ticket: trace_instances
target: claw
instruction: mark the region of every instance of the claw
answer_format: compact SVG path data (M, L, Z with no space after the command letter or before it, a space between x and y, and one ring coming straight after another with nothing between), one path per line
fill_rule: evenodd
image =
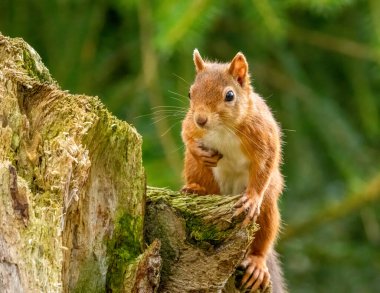
M262 283L263 284L262 286L264 292L268 287L270 283L270 278L269 273L268 273L264 275L264 279Z
M235 205L234 204L235 211L233 214L232 218L234 218L245 212L246 216L243 222L243 226L247 226L249 223L256 222L258 216L259 216L260 212L261 202L261 198L257 196L249 196L245 193Z
M251 276L247 284L246 285L247 288L249 288L256 282L258 278L261 273L260 269L258 268L257 267Z
M202 156L200 157L203 163L206 167L216 167L218 162L220 159L220 155L218 154L211 156Z
M249 292L254 292L261 287L264 291L268 287L270 280L270 276L268 270L266 266L265 257L257 255L248 255L243 261L241 265L247 269L242 279L241 284L241 289L244 290L249 289Z
M196 155L199 157L203 164L207 167L216 167L218 162L218 161L224 156L215 150L209 149L205 147L201 144L198 144L195 151Z
M192 154L196 157L204 164L208 167L215 167L220 159L224 156L215 150L206 147L199 141L189 145L188 146Z
M248 214L243 222L243 226L245 226L252 222L256 222L257 218L259 214L259 210L258 207L256 207L248 210Z
M238 216L245 211L245 208L243 207L241 207L235 211L232 216L232 218L234 218Z
M181 190L181 192L189 194L193 194L204 195L206 194L206 189L203 187L196 183L192 183L185 185Z
M252 287L250 292L252 292L252 293L258 289L262 283L262 282L264 278L264 273L262 270L256 278L255 282Z
M248 287L250 286L246 286L247 281L249 281L251 276L255 270L256 267L254 266L250 266L246 271L241 281L241 287L243 288Z
M239 202L235 203L233 207L236 208L243 206L244 204L247 200L247 196L245 195L244 195L237 201Z

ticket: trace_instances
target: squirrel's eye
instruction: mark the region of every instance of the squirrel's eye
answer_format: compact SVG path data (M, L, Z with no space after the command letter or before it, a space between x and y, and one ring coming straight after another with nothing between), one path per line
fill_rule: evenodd
M188 98L191 99L191 96L189 91L188 94Z
M229 102L232 101L233 101L235 95L233 91L231 90L227 91L227 92L225 96L225 101Z

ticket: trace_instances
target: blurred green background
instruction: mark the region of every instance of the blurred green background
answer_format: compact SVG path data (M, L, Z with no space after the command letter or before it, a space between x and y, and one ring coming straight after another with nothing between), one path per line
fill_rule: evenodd
M97 94L114 114L134 125L143 136L144 163L150 185L180 189L183 149L180 137L182 110L188 108L187 93L194 76L192 53L194 48L198 48L203 56L227 62L240 50L245 53L249 63L255 89L266 99L284 130L284 170L287 186L281 201L284 229L279 245L286 277L291 292L380 292L380 145L380 0L328 0L184 1L163 0L159 1L97 0L0 0L0 31L5 35L23 38L37 50L61 87L75 93Z

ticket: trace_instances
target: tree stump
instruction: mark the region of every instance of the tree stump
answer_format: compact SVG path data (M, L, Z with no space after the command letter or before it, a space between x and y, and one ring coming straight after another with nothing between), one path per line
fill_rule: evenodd
M115 118L104 107L97 97L74 95L60 89L35 51L21 39L11 39L0 34L0 292L212 292L239 292L234 286L234 273L253 237L256 226L241 228L240 219L231 222L232 208L237 196L192 196L157 188L147 188L141 153L141 137L132 126Z

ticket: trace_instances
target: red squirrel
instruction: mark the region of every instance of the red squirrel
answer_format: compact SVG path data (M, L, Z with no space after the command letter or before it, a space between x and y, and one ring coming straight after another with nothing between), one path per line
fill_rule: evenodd
M245 212L244 225L254 221L259 224L260 228L242 263L245 272L242 281L242 287L249 288L251 293L260 288L266 288L271 280L267 265L268 255L272 253L274 244L280 227L280 215L277 202L283 188L283 178L280 172L281 154L281 131L264 99L254 92L251 85L248 64L244 55L239 51L230 63L205 62L196 48L193 55L196 71L195 80L189 90L190 108L183 121L182 128L182 136L185 146L184 172L185 184L182 190L186 192L202 195L211 194L242 194L241 199L236 203L234 217Z

